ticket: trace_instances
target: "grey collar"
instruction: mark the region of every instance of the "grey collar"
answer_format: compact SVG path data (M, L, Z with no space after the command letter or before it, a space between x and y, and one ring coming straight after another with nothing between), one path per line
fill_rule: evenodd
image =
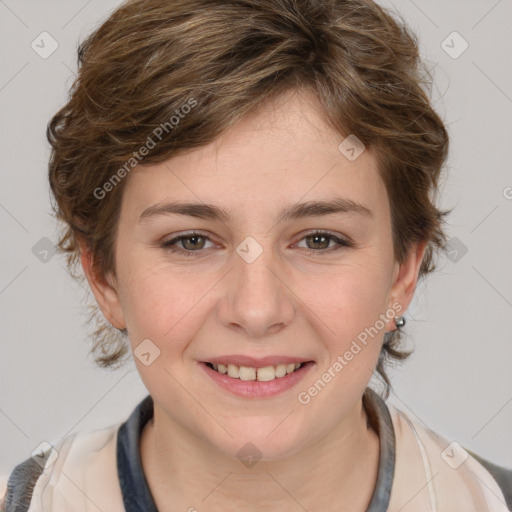
M126 512L158 512L142 468L139 443L142 430L146 424L153 416L153 398L149 395L138 404L129 417L119 428L117 443L117 465L119 480ZM363 404L368 415L372 428L378 432L380 444L378 473L376 486L370 503L367 512L384 512L388 509L394 473L395 461L395 435L391 418L389 411L383 399L368 387L363 396Z
M368 508L366 512L387 512L389 505L392 485L394 476L395 464L395 434L391 417L387 406L384 400L375 392L370 388L366 388L363 398L363 403L371 424L372 428L378 432L380 445L378 473L377 480L374 492Z

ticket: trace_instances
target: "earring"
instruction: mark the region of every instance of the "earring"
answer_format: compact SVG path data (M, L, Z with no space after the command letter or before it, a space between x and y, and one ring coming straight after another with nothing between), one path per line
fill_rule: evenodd
M395 319L395 324L397 328L398 329L402 328L405 325L406 321L404 316L395 316L394 321Z

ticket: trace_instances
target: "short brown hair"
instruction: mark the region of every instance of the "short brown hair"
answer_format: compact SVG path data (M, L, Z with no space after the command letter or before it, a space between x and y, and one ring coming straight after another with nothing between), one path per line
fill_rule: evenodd
M139 152L159 127L168 129L144 158L144 164L159 164L181 151L208 144L265 101L287 91L307 88L315 93L325 111L326 121L341 135L355 134L366 146L374 148L390 202L395 260L403 262L412 243L426 241L427 247L419 275L420 279L435 269L434 252L445 247L446 237L442 227L446 213L435 206L441 169L448 153L448 135L443 123L428 101L433 77L419 56L418 41L397 13L384 9L370 0L127 0L78 46L78 72L66 103L48 123L47 136L52 148L49 166L49 177L56 217L65 224L58 246L67 256L68 267L75 278L84 278L75 272L82 239L93 255L93 269L101 275L114 274L114 241L124 184L124 177L140 156ZM93 347L97 363L104 367L115 366L128 351L127 339L103 321L98 314ZM400 350L400 331L386 333L377 369L385 384L387 397L390 385L384 366L393 359L403 359L411 353ZM194 104L184 116L184 104L190 105ZM173 130L173 118L179 118Z

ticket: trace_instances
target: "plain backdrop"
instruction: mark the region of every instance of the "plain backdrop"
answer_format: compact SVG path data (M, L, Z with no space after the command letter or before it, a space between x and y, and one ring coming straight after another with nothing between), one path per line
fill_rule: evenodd
M422 55L434 70L433 104L447 124L452 140L441 204L442 208L456 207L449 219L450 257L441 257L438 271L419 287L412 305L406 315L408 339L416 352L402 366L390 371L395 392L389 400L442 435L502 465L512 467L512 172L512 30L512 2L508 0L400 0L381 2L398 10L420 38ZM57 238L57 226L51 214L47 176L48 145L45 136L46 124L64 102L76 70L76 47L120 2L113 0L45 0L1 0L0 5L0 148L1 152L0 211L1 240L0 281L1 354L0 363L0 473L6 473L44 441L51 442L70 432L100 428L122 421L147 393L133 364L116 371L100 370L88 355L89 345L84 310L86 292L66 274L64 258L51 253ZM46 38L45 51L52 50L53 39L59 47L45 59L32 48L42 37Z

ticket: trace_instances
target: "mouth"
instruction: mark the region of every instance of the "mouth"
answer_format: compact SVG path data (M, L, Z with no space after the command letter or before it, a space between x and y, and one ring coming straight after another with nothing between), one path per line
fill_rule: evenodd
M247 398L268 398L284 392L294 387L302 380L315 364L315 361L301 361L291 362L290 360L276 364L258 364L258 366L250 366L238 365L227 361L221 362L217 361L199 361L199 365L208 376L222 389L237 396Z
M276 365L269 365L257 368L256 367L240 366L233 364L211 363L206 361L206 365L213 370L223 375L226 375L231 378L246 381L250 381L267 382L284 377L299 370L299 369L307 363L295 362L297 363L284 363Z

